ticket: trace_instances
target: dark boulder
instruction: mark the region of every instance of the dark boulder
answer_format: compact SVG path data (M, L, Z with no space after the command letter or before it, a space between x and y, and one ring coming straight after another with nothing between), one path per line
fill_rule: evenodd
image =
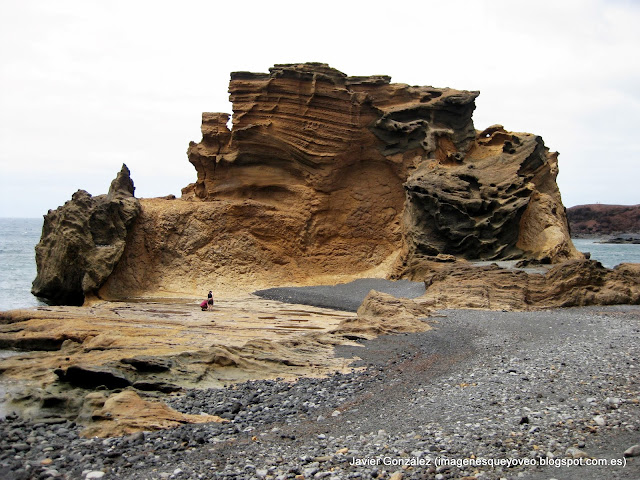
M32 286L32 293L54 304L81 305L84 301L86 295L95 295L111 273L122 255L129 230L140 211L139 201L133 196L134 185L128 168L124 165L111 184L108 194L94 197L84 190L78 190L70 200L56 210L51 210L45 215L41 239L36 248L37 275Z

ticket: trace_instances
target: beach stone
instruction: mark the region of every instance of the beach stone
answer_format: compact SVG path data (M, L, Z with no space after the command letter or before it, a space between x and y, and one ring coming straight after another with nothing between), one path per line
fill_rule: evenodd
M260 468L255 470L256 476L258 476L260 478L265 478L268 474L269 473L268 469L264 468Z
M618 409L622 401L620 398L615 398L607 397L604 402L608 409Z
M88 480L102 479L105 475L105 472L101 471L91 471L86 474L85 479Z
M637 444L630 447L626 450L625 449L624 456L627 457L635 457L640 456L640 444Z
M565 451L565 455L575 459L582 458L589 458L589 455L585 452L579 449L580 448L570 447Z

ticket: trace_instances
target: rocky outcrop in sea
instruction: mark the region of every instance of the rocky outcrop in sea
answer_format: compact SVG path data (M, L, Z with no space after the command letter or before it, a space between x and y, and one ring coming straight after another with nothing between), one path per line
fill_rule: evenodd
M513 455L539 458L580 457L589 437L571 429L577 423L589 429L610 424L634 433L637 391L606 384L616 412L601 412L602 398L574 406L574 377L557 377L557 369L584 373L590 384L578 393L595 399L600 379L628 367L626 380L636 382L631 366L637 352L629 342L637 312L631 309L612 331L595 312L586 323L565 312L528 318L514 312L562 307L640 303L640 271L635 264L606 269L574 249L556 180L559 159L536 134L510 132L498 124L478 132L471 121L478 92L395 84L386 76L350 77L322 63L275 65L268 73L233 72L230 83L233 117L223 113L203 113L202 142L189 144L188 156L197 173L197 181L183 189L183 196L136 200L128 169L124 165L107 194L94 197L83 191L47 216L37 254L38 273L32 291L52 302L84 307L44 307L0 313L0 346L29 350L0 361L2 377L23 386L12 393L11 405L23 416L1 425L13 446L0 456L0 471L23 477L73 475L96 479L108 473L127 479L141 475L256 478L322 477L423 478L422 472L351 468L344 459L377 455L379 445L399 457ZM362 342L382 335L394 358L358 363ZM388 293L359 291L372 278L398 280ZM478 472L468 468L423 472L436 478L470 477ZM535 340L527 350L520 346L520 325L497 321L502 312L511 323L527 318L525 333ZM215 309L201 312L194 296L215 290ZM239 445L255 462L242 465L227 455ZM450 308L486 310L456 322ZM332 297L316 308L325 291L318 284L336 285ZM610 363L582 368L590 353ZM603 341L625 347L624 358L605 348ZM312 307L279 303L285 284L290 303L310 303ZM580 349L567 340L574 328L580 332ZM70 444L42 443L59 434ZM81 440L82 435L116 438L93 442ZM164 460L177 466L171 471L158 471ZM334 355L352 347L350 359ZM216 464L202 459L215 450ZM398 419L425 426L421 432ZM281 380L301 378L295 387ZM251 294L261 288L264 299Z

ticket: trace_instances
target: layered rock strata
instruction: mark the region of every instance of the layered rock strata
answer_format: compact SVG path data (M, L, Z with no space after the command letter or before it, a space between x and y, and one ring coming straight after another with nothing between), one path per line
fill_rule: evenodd
M292 379L301 376L317 376L336 371L348 371L352 359L333 356L333 345L351 344L351 339L333 331L356 314L312 307L294 307L249 296L240 299L219 301L213 311L201 311L196 302L99 302L81 308L62 306L0 312L0 349L15 349L15 355L0 359L0 377L9 395L0 399L0 411L5 400L10 400L6 410L16 410L27 419L53 421L65 418L90 427L91 435L123 434L128 429L152 430L158 427L192 420L171 414L158 404L148 405L147 401L161 400L170 393L193 387L219 387L249 379L268 378ZM126 398L118 396L117 406L107 400L122 391L131 392Z
M56 210L51 210L45 215L41 239L36 248L37 276L33 283L32 294L57 304L82 305L86 296L95 294L109 276L125 250L126 239L133 223L140 211L139 201L134 197L134 185L128 168L124 165L111 184L107 194L94 197L84 190L79 190L73 194L72 199Z
M470 259L538 258L552 263L581 256L571 245L564 209L555 180L557 173L557 155L546 148L540 136L508 132L499 125L478 133L471 120L478 92L395 84L386 76L350 77L324 64L275 65L268 73L233 72L228 90L233 104L232 129L228 128L230 116L224 113L203 113L202 140L189 146L188 155L197 172L197 181L184 189L182 200L145 200L121 263L100 293L106 297L118 297L135 292L194 292L212 286L223 291L241 287L255 288L286 284L333 283L363 276L410 277L435 255L453 255Z

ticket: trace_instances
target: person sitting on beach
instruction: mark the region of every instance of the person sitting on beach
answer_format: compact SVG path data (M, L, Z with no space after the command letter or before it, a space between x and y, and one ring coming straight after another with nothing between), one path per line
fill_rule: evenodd
M212 310L214 303L212 291L209 291L207 298L207 308L208 310Z
M207 300L203 300L200 304L201 310L204 311L208 310L208 302Z

